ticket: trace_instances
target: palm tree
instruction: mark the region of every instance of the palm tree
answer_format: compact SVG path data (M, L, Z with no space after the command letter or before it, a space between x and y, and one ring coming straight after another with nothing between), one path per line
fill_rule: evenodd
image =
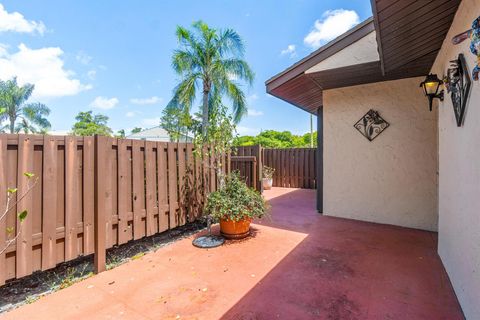
M8 121L7 127L10 133L16 133L20 132L31 133L43 132L50 127L50 122L45 118L50 114L50 110L46 105L39 103L27 103L34 89L34 84L26 84L20 87L17 83L17 79L15 78L5 81L0 81L0 122Z
M233 29L218 30L211 28L204 22L199 21L192 24L193 30L189 30L181 26L177 26L176 35L181 48L174 51L172 62L173 69L180 76L181 80L174 90L174 96L166 108L181 108L189 111L194 103L198 88L201 88L202 98L202 133L204 137L207 133L210 111L221 103L222 97L227 97L232 101L234 121L238 123L247 112L246 100L245 95L240 86L239 81L244 81L251 85L254 78L254 73L243 59L244 53L244 44L239 35Z

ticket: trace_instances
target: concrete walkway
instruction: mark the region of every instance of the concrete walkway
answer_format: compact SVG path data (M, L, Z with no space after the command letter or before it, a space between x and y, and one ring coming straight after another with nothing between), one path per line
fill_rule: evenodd
M191 245L192 238L180 241L109 271L98 275L3 315L2 319L245 319L463 319L462 313L436 251L436 233L321 216L314 209L314 190L276 189L264 193L272 205L271 220L265 219L253 226L253 237L239 242L231 242L219 248L208 250L197 249Z

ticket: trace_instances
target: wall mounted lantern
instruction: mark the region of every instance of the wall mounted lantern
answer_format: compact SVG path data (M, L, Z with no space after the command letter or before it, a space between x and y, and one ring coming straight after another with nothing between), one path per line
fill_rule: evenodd
M429 74L425 79L420 85L423 89L426 96L428 97L429 101L429 107L430 111L432 111L432 107L433 99L437 98L443 101L444 97L444 92L442 89L439 93L439 88L442 83L443 85L443 81L439 79L437 75L435 74Z

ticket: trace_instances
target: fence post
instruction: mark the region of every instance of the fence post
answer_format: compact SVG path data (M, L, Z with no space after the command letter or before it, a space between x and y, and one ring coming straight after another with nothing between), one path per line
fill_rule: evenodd
M257 190L261 193L263 193L263 185L262 181L263 175L263 149L260 144L257 147L256 153L257 169L258 167L257 172L258 176L257 177Z
M255 157L253 158L252 167L253 187L254 189L259 190L258 185L257 168L257 160L256 162L257 157Z
M95 157L94 168L95 175L94 176L94 190L95 195L94 200L94 233L95 237L94 256L94 269L97 274L106 270L106 219L105 215L106 201L106 181L107 177L105 177L107 163L105 161L107 152L106 147L108 138L103 136L95 135L95 148L94 153Z

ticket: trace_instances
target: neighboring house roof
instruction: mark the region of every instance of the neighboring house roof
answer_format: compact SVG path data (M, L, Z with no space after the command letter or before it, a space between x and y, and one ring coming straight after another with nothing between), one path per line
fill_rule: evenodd
M266 81L267 92L315 115L319 107L323 106L323 90L389 80L420 76L428 74L452 22L456 11L461 0L415 1L411 0L400 1L393 0L371 0L374 16L370 18L328 43L277 75Z
M140 132L127 136L126 138L133 139L149 140L154 141L163 141L167 142L171 141L170 136L167 131L162 128L159 126L151 128L147 129L146 129ZM192 141L192 138L184 135L181 135L181 139L179 140L186 141Z

